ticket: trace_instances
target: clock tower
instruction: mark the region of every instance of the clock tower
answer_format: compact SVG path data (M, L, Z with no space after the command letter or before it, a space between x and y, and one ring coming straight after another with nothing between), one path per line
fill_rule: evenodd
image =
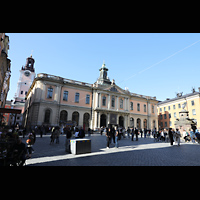
M22 115L24 111L25 99L26 95L35 77L35 72L34 65L35 61L32 57L32 55L26 59L26 63L24 67L23 65L20 71L20 76L17 85L17 91L15 94L13 105L13 108L18 109L22 109Z

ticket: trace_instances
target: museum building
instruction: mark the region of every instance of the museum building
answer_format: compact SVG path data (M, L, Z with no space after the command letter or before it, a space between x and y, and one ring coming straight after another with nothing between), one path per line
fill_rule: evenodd
M143 130L144 128L151 129L158 128L157 107L157 102L156 97L152 97L138 94L132 93L126 88L125 90L116 85L114 78L111 82L107 75L108 69L104 63L100 69L100 76L94 84L91 84L43 73L38 74L27 93L23 118L24 126L31 127L43 125L53 126L64 125L74 125L83 127L86 131L89 127L93 129L99 128L103 126L107 127L110 125L118 125L125 128L132 127L136 127Z

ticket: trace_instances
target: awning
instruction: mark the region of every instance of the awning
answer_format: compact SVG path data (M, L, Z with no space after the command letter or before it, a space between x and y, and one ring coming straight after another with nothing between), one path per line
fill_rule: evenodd
M4 108L0 108L0 113L8 113L21 114L21 110L15 109Z

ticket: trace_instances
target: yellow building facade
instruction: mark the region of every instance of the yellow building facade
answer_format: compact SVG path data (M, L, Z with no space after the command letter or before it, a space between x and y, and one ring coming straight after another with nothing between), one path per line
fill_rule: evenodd
M165 101L159 102L157 106L158 118L158 125L160 129L163 128L174 128L175 130L175 123L176 119L180 119L179 112L184 109L182 109L182 105L185 104L185 110L189 112L188 114L188 118L193 119L197 124L197 128L200 129L200 87L198 92L193 89L192 93L186 94L187 95L182 95L182 93L178 93L176 98L170 99L166 99Z

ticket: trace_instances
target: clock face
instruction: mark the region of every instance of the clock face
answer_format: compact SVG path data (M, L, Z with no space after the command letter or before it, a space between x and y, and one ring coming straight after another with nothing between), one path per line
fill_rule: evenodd
M25 70L24 75L28 77L29 75L30 77L30 71L26 71Z

